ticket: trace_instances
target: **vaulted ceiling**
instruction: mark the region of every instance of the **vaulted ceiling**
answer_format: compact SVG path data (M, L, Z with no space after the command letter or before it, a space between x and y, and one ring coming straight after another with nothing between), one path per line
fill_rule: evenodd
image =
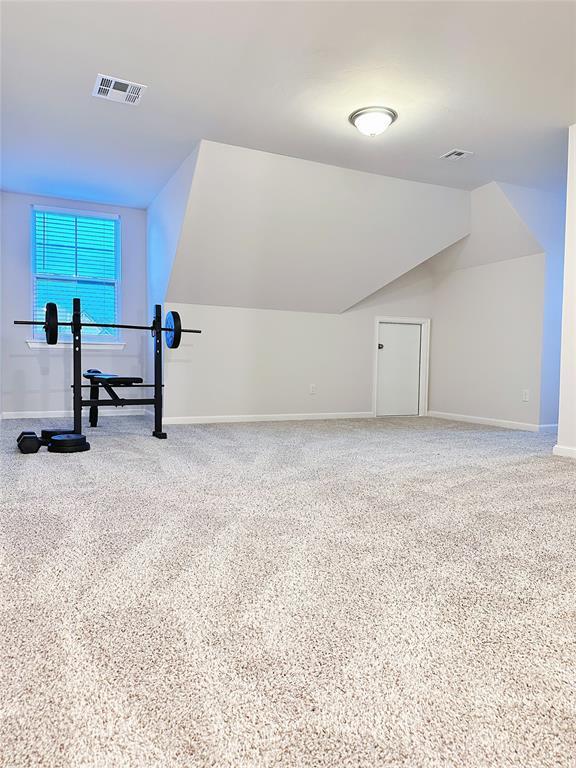
M198 150L189 157L148 210L150 283L163 293L155 300L163 301L319 312L341 312L470 233L470 192L371 174L213 142L201 142Z
M569 2L286 2L56 1L22 2L3 0L2 12L2 185L10 190L146 206L201 138L374 173L469 189L495 179L521 185L560 184L565 172L566 126L575 121L575 3ZM392 106L401 114L396 124L378 140L362 137L346 122L349 112L372 102ZM91 93L98 71L149 85L141 104L135 107L92 98ZM473 158L456 164L440 160L439 155L455 147L475 151Z

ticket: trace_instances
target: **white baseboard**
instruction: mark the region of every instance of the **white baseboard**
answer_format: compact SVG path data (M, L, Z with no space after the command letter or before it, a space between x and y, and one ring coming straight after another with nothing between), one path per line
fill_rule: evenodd
M373 412L342 412L340 413L318 413L294 414L241 415L203 416L172 416L164 417L163 421L165 425L188 424L234 423L249 422L301 421L318 420L353 419L374 418Z
M73 411L69 410L63 410L59 411L30 411L8 412L2 413L1 418L6 420L13 419L36 419L59 418L73 417ZM99 417L104 419L110 416L138 416L147 415L146 409L129 409L129 407L107 408L105 412L100 411Z
M555 445L553 449L553 454L557 456L566 457L576 459L576 448L574 447L563 446L559 445Z
M539 432L541 428L538 424L520 422L465 415L461 414L449 413L434 411L428 411L428 416L435 418L450 420L482 425L498 427L509 429L535 432ZM543 425L547 427L552 425Z

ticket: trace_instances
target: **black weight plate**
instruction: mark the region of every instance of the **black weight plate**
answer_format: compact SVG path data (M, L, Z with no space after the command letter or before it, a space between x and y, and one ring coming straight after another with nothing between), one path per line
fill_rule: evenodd
M166 316L165 326L167 329L165 338L168 348L174 349L179 347L181 339L181 322L179 313L175 311L169 311Z
M55 435L60 435L64 434L68 435L70 434L69 430L61 429L41 429L41 440L46 446L50 442Z
M79 445L65 446L52 443L49 444L48 448L48 452L63 453L67 453L82 452L90 450L90 445L87 441Z
M57 305L52 302L47 302L45 310L45 322L44 326L47 344L52 345L56 344L58 340L58 314Z
M59 448L79 446L86 444L86 438L83 434L65 433L63 434L57 434L53 435L50 441L49 447L55 447Z

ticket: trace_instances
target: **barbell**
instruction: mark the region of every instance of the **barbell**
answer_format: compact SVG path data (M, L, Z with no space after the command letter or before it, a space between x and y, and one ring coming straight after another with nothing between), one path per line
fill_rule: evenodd
M60 326L72 327L72 322L60 322L58 318L58 309L56 303L48 302L45 308L45 320L29 321L15 320L14 325L44 326L47 344L52 345L57 344L58 338L58 330ZM172 349L178 348L180 344L182 333L201 333L201 330L186 329L182 327L179 313L175 311L169 311L166 316L164 326L159 329L165 333L165 340L168 347ZM149 326L124 324L81 322L80 327L114 328L138 330L144 330L152 332L156 330L153 324Z

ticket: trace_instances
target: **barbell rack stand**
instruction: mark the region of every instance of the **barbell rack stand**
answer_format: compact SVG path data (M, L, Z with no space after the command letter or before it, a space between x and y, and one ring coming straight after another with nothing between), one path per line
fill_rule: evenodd
M161 305L155 304L154 318L150 326L130 324L81 322L81 304L79 298L74 298L71 322L58 321L57 315L50 322L47 304L46 321L31 321L15 320L13 325L43 326L48 333L48 328L69 327L72 333L73 365L73 404L74 422L73 433L82 435L82 407L121 407L125 405L154 405L154 426L153 435L161 440L167 437L162 427L163 394L162 371L162 332L172 334L167 341L168 346L178 347L180 333L190 333L199 334L202 330L177 328L178 338L174 338L175 328L162 326ZM82 385L82 331L83 327L96 328L114 328L130 330L138 330L151 332L154 338L154 384L127 383L114 385L112 380L106 385L100 382ZM116 395L112 397L109 390L115 387L127 387L154 388L154 398L122 398ZM111 400L104 400L82 397L82 389L96 386L104 389L111 396ZM170 323L174 321L172 315L177 313L169 313L167 318ZM49 344L57 343L57 333L55 342L48 339Z

